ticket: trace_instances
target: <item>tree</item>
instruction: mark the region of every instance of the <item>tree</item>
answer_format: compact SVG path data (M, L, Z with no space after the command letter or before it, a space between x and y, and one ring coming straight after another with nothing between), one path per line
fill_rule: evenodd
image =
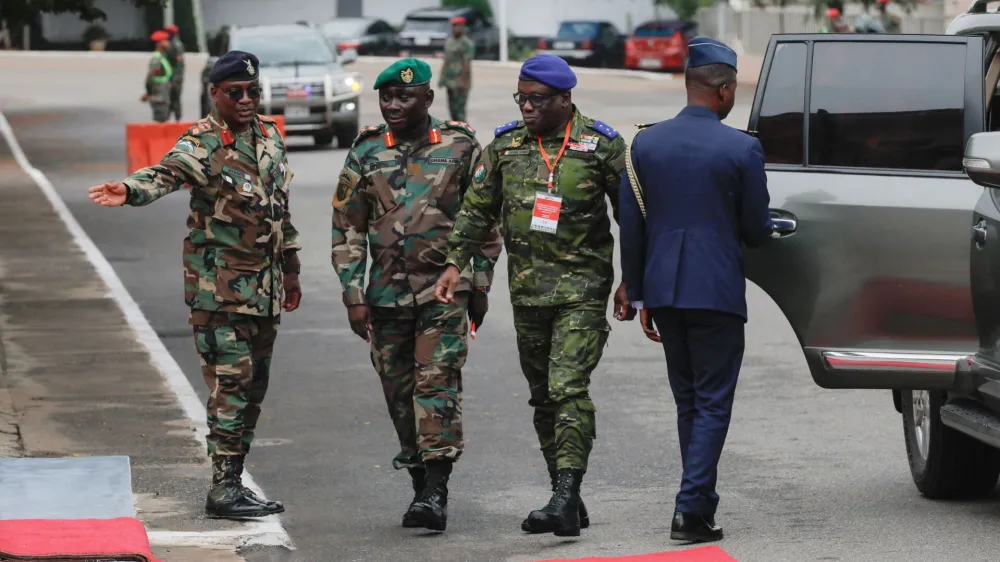
M474 8L478 9L488 18L492 18L492 9L489 0L441 0L441 6L447 8Z
M700 7L705 7L714 5L714 0L654 0L654 4L668 6L675 11L680 19L687 21L692 21Z
M82 20L90 22L107 19L107 14L95 6L95 0L1 0L0 5L0 19L5 20L12 25L22 22L34 21L39 15L46 13L56 14L65 13L78 14ZM163 7L166 0L120 0L124 2L129 2L138 7Z

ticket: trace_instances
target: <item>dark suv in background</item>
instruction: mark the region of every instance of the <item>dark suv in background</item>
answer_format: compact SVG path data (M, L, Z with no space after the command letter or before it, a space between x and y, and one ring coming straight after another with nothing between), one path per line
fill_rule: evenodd
M625 50L625 38L611 22L594 20L573 20L561 22L555 37L538 39L537 52L547 52L558 56L575 65L609 68L620 68L624 66Z
M499 29L476 8L449 9L433 8L424 8L412 12L407 15L396 38L400 57L413 56L442 57L445 41L451 32L451 18L462 15L466 21L466 32L476 45L476 59L498 60L500 48Z
M206 115L211 109L208 75L218 55L234 49L254 53L260 61L260 81L263 91L259 110L260 114L284 116L286 135L312 136L317 145L330 145L336 137L339 148L348 148L359 131L359 101L362 84L361 74L344 70L341 61L349 62L358 55L351 50L351 58L338 58L335 47L315 28L307 24L269 25L225 28L218 36L202 75L201 111Z

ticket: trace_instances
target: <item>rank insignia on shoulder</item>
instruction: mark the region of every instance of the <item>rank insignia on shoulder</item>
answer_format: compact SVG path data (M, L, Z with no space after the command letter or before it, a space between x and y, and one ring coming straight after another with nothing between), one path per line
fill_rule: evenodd
M495 128L494 133L495 136L499 136L505 133L518 127L518 121L512 121Z
M618 136L618 132L614 129L601 121L595 121L591 127L601 133L609 139L613 139Z
M352 146L362 139L370 135L377 134L380 130L380 126L366 126L361 128L358 134L353 141Z
M444 123L450 128L461 130L469 134L474 137L476 133L474 129L468 123L460 121L450 120Z

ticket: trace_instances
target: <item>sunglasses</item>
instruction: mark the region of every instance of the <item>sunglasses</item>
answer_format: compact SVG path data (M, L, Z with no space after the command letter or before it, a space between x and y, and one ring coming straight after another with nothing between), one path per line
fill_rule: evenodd
M226 89L224 93L232 102L238 102L242 100L245 93L250 99L255 100L260 98L262 93L261 87L257 86L251 86L245 89L242 88L234 87Z
M517 106L522 106L527 102L531 102L532 106L536 107L545 103L550 99L559 94L526 94L519 92L512 95Z

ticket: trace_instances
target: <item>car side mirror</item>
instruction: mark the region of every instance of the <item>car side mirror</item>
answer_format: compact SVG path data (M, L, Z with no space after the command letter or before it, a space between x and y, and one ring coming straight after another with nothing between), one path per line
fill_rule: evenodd
M985 132L973 134L967 143L963 160L963 166L969 178L979 185L991 188L1000 188L1000 132Z
M358 60L358 52L354 49L347 49L340 53L339 61L342 65L346 65L354 63Z

